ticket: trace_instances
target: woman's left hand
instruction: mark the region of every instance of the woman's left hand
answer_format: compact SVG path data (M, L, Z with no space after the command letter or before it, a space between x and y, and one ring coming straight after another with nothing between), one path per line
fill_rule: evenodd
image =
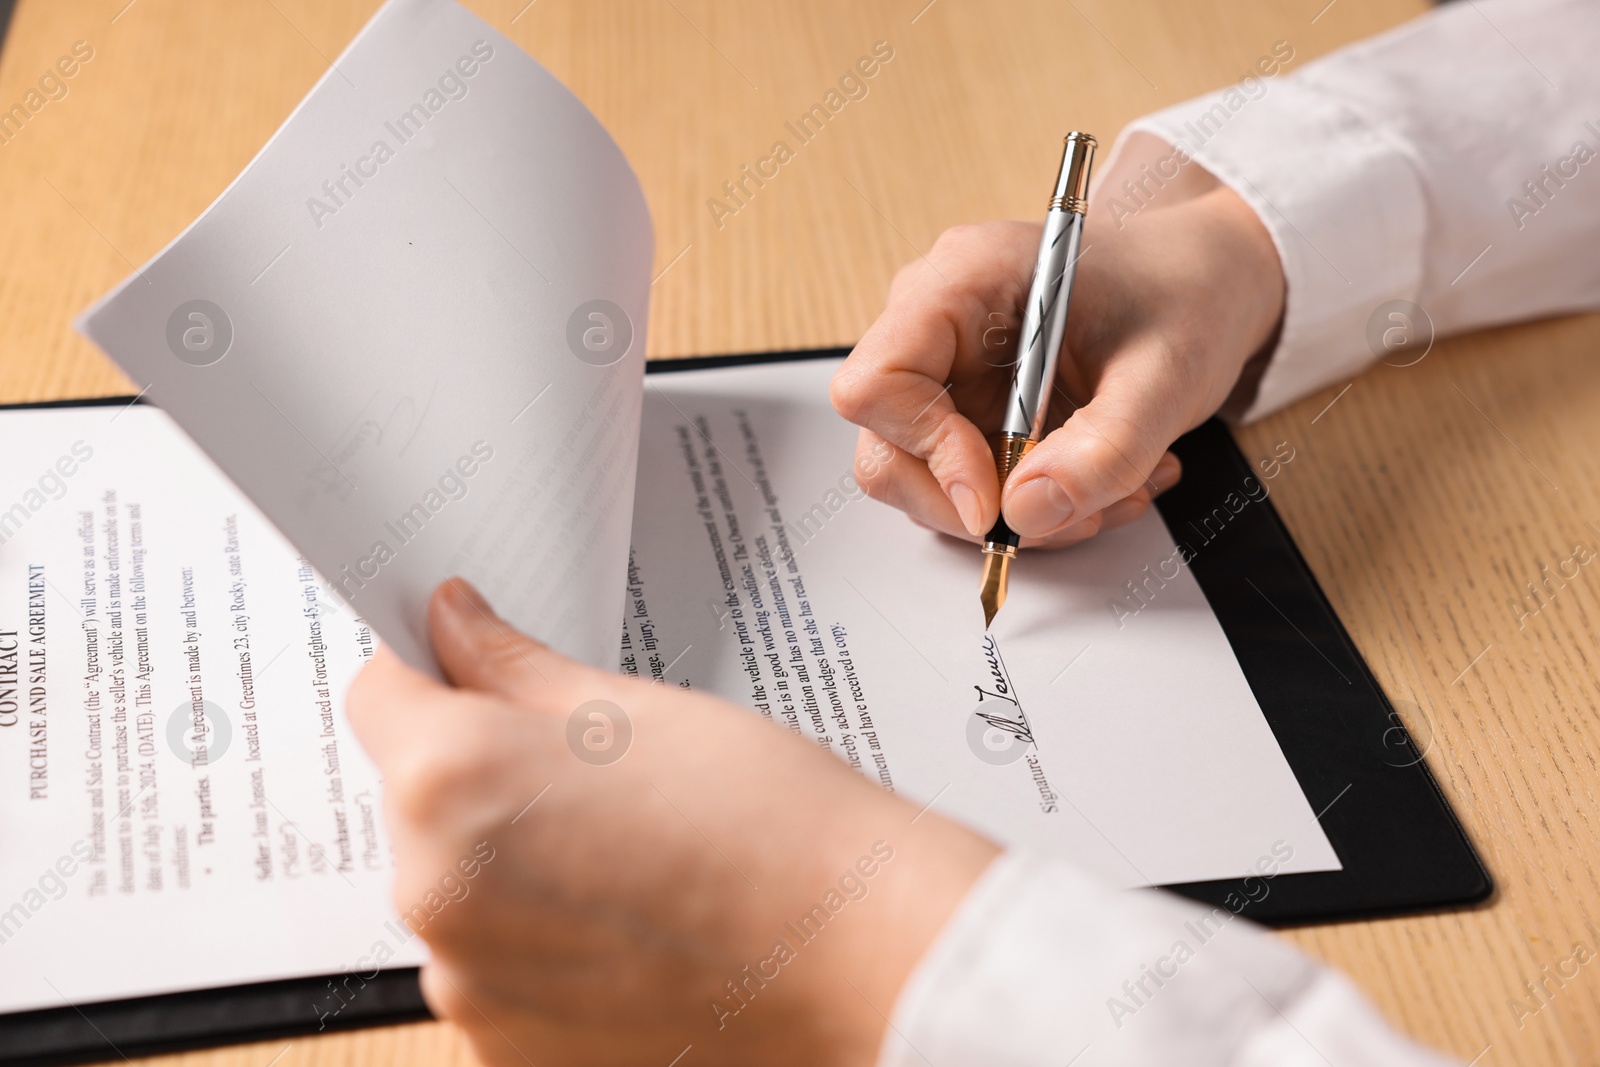
M996 850L994 843L880 789L835 758L750 711L701 694L628 679L575 663L511 628L459 579L439 587L430 606L431 640L450 685L438 683L381 650L349 691L349 719L383 774L386 818L397 863L395 903L431 946L422 986L434 1011L462 1026L487 1065L668 1063L692 1044L694 1064L872 1064L902 982Z

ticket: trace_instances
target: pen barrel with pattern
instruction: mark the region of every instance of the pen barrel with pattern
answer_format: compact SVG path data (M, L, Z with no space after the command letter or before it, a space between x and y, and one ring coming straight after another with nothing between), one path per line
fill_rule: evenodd
M1080 251L1089 178L1096 141L1088 134L1073 132L1065 137L1062 162L1045 221L1034 274L1026 301L1011 394L1000 430L1006 439L1019 437L1031 442L1041 438L1062 345L1076 264Z

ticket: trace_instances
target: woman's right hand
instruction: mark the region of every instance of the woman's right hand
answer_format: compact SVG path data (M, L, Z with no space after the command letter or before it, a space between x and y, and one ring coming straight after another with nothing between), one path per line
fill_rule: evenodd
M1050 413L1055 427L1018 465L1001 495L989 436L998 430L1041 225L1002 221L960 226L944 232L926 257L903 268L893 281L887 306L833 378L832 401L841 415L861 426L856 475L869 495L900 508L922 525L964 539L979 541L1001 512L1026 545L1068 545L1142 516L1154 496L1177 482L1181 468L1167 446L1228 402L1246 362L1272 339L1282 314L1286 288L1276 248L1251 206L1190 160L1135 215L1113 218L1098 201L1089 213ZM1122 178L1173 152L1152 136L1135 135L1104 182L1114 190Z

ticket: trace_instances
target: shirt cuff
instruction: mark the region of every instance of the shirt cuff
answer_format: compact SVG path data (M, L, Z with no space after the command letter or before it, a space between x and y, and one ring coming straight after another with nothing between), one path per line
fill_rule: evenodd
M1147 131L1180 149L1250 204L1276 244L1288 285L1281 337L1244 418L1258 418L1326 385L1347 380L1376 358L1367 338L1369 320L1387 300L1415 300L1423 279L1426 212L1421 178L1401 147L1302 74L1281 81L1257 80L1247 95L1243 83L1187 101L1139 119L1124 130L1112 155L1130 133ZM1136 195L1132 193L1108 189L1111 198Z
M1206 906L1153 890L1116 890L1061 862L1014 850L1002 854L979 879L911 976L896 1002L877 1067L1128 1067L1177 1062L1196 1067L1355 1067L1433 1067L1444 1062L1395 1035L1349 984L1224 907Z

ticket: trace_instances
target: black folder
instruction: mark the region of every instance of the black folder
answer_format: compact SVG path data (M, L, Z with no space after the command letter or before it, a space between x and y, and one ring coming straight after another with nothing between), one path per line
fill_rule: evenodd
M1159 511L1175 540L1193 551L1188 564L1217 617L1282 751L1341 862L1341 871L1278 875L1167 886L1171 891L1271 926L1368 918L1477 904L1491 896L1493 883L1427 767L1427 753L1419 749L1355 648L1260 485L1263 474L1246 461L1223 425L1213 419L1173 445L1184 466L1183 480L1158 500ZM428 1018L414 968L362 977L360 991L332 1015L318 1009L346 976L328 975L0 1015L0 1066L70 1064ZM842 358L848 348L652 362L651 373L689 373L698 369L801 359ZM124 397L18 406L127 405Z

